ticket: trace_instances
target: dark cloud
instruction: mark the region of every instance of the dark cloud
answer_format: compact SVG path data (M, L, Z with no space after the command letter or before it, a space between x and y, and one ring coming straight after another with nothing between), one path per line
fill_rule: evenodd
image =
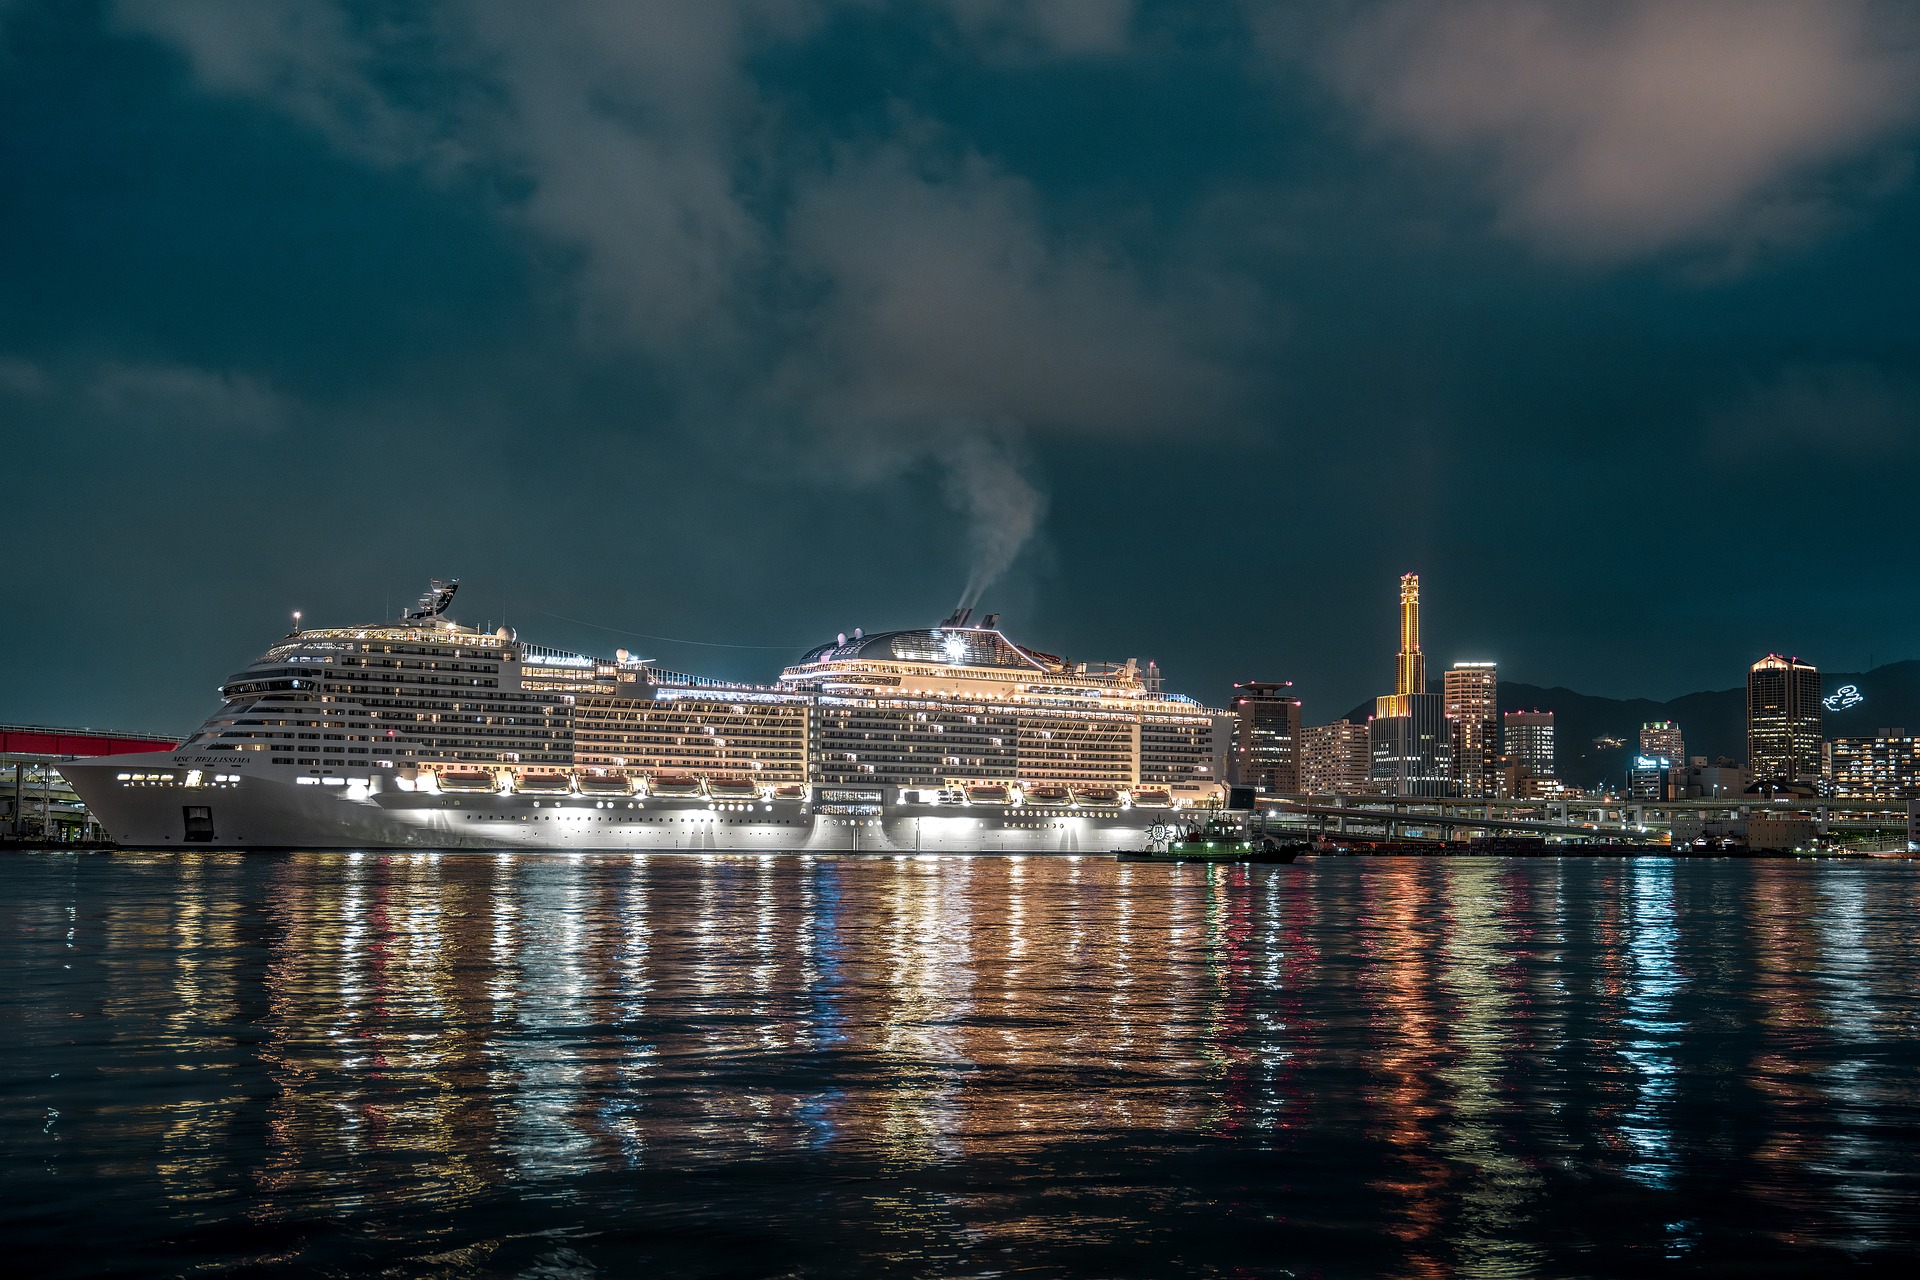
M773 645L937 617L970 595L1055 652L1160 658L1182 690L1214 698L1231 678L1296 677L1314 715L1344 711L1387 676L1397 575L1426 574L1434 661L1493 656L1532 681L1651 696L1731 683L1754 649L1898 648L1920 618L1902 578L1914 539L1874 514L1900 502L1919 378L1912 38L1901 9L1858 0L1737 4L1045 2L422 4L119 1L100 10L32 1L1 6L0 417L18 581L0 715L162 727L193 719L212 684L301 606L313 617L366 617L431 573L461 573L478 618L506 616L553 643L609 648L618 637L567 619L685 638ZM782 655L685 647L660 653L670 665L766 679ZM132 634L156 646L135 677L119 657ZM1814 440L1817 482L1793 464Z
M823 299L813 319L815 343L799 358L825 375L821 412L860 419L946 425L957 419L1004 421L1097 434L1168 431L1220 418L1235 376L1189 349L1189 334L1177 307L1152 296L1126 262L1098 244L1056 242L1045 234L1030 185L971 157L931 174L897 149L846 162L810 183L792 215L790 255L799 270L820 275Z
M1782 456L1796 456L1834 468L1842 476L1852 468L1910 462L1920 447L1920 383L1910 373L1896 374L1862 363L1792 365L1746 389L1717 417L1709 445L1737 463L1752 467L1770 467Z
M957 24L990 52L1015 53L1036 51L1069 55L1108 55L1125 50L1134 17L1134 0L944 0Z
M1401 0L1368 9L1332 41L1326 63L1335 81L1383 132L1486 162L1505 228L1559 254L1611 260L1741 234L1793 238L1810 221L1798 183L1911 124L1920 110L1920 30L1906 8L1867 0L1637 0L1611 5L1572 0Z
M578 255L574 304L585 340L623 345L665 367L694 396L718 379L833 436L850 423L868 444L889 434L879 456L851 460L853 474L894 475L902 454L956 467L949 484L973 518L977 587L1003 572L1036 522L1040 502L1003 443L1027 426L1096 432L1165 429L1217 412L1228 374L1185 353L1180 328L1111 254L1046 236L1028 184L967 155L936 176L901 147L835 155L785 175L791 204L753 209L745 173L770 144L765 104L741 66L758 47L805 37L818 27L813 6L748 3L685 5L578 4L542 13L507 5L448 5L378 22L326 4L241 4L186 8L124 0L118 20L182 48L207 88L257 99L319 128L332 143L376 163L523 175L522 191L502 204L503 214ZM1063 54L1114 49L1124 42L1129 4L959 4L952 9L960 28L984 40L1022 33ZM794 278L819 300L796 314L770 316L761 292L769 279ZM762 364L770 329L799 327L811 335Z
M114 429L206 433L261 433L279 430L290 422L297 407L256 377L171 364L109 362L87 368L51 370L24 359L0 357L0 401L18 414L50 411Z

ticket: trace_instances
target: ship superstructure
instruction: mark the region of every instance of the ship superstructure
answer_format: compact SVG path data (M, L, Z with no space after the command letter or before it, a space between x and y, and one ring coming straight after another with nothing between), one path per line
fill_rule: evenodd
M976 627L960 612L940 627L858 636L818 647L782 673L781 685L813 696L811 761L817 782L841 784L876 782L910 787L1018 784L1025 790L1065 787L1082 791L1183 788L1218 782L1215 711L1149 686L1136 663L1083 665L1012 642L997 627L997 614Z
M610 659L532 645L505 627L490 632L460 625L448 616L458 582L437 580L415 608L393 623L296 630L222 685L222 708L174 752L68 765L69 780L121 844L244 847L560 847L662 849L927 849L1043 851L1137 847L1166 810L1220 804L1224 714L1160 689L1157 668L1127 663L1077 664L1008 639L993 616L976 626L963 611L932 628L840 637L807 653L767 687L665 672L623 650Z

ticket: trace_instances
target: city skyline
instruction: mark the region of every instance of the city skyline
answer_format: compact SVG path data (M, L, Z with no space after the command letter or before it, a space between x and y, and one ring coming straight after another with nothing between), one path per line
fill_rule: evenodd
M1265 792L1298 790L1501 799L1546 799L1600 789L1652 800L1729 795L1920 797L1920 753L1897 720L1920 711L1920 689L1872 700L1879 723L1867 734L1857 713L1870 699L1855 683L1840 683L1827 695L1816 664L1770 652L1749 666L1745 688L1725 692L1742 697L1738 746L1706 707L1705 722L1655 714L1629 730L1621 707L1597 736L1570 740L1571 769L1561 768L1559 714L1550 706L1528 705L1502 686L1496 661L1460 661L1442 673L1435 693L1421 636L1422 595L1418 573L1399 577L1399 646L1393 661L1393 691L1332 720L1308 715L1291 682L1237 682L1228 708L1230 781ZM1522 687L1552 704L1558 694L1592 702L1571 691ZM1692 723L1705 754L1688 751L1686 723ZM1828 713L1842 715L1849 727L1827 732Z
M925 625L971 592L1037 643L1085 658L1159 658L1172 686L1215 701L1237 678L1293 679L1309 707L1349 706L1378 693L1379 580L1414 569L1437 604L1425 621L1431 665L1496 659L1511 678L1653 699L1713 688L1765 651L1799 652L1842 672L1910 654L1920 609L1904 582L1914 534L1878 515L1906 500L1920 373L1910 324L1920 192L1901 166L1920 119L1910 41L1847 4L1708 8L1698 29L1655 23L1641 4L1527 30L1567 78L1533 76L1507 45L1463 66L1476 6L1304 6L1287 21L1241 3L1049 5L822 6L785 22L760 5L586 8L535 21L446 3L378 22L325 0L234 24L218 8L18 2L0 9L10 198L0 218L0 448L11 484L1 524L17 571L0 665L0 707L12 718L162 730L194 722L216 683L300 608L316 619L371 618L431 575L462 575L477 612L573 650L641 643L667 665L750 679L844 628ZM1630 553L1631 530L1671 529L1699 494L1738 495L1741 539L1690 538L1671 556ZM1647 68L1693 69L1650 116L1623 111ZM1791 88L1763 113L1741 97L1744 48ZM1646 161L1630 190L1598 180L1617 154ZM1333 518L1361 494L1393 494L1363 520ZM1771 464L1782 441L1810 451L1791 476ZM1489 115L1464 114L1464 83L1484 86ZM1281 550L1284 590L1252 590ZM1157 585L1223 607L1167 607Z
M135 705L152 705L161 701L170 702L184 718L203 717L214 687L242 662L219 656L220 634L209 632L205 644L183 654L182 676L177 684L148 681L144 699L123 700ZM15 713L11 718L18 722L134 732L179 732L180 724L149 721L133 723L128 716L87 719L87 708L104 705L97 695L109 686L94 685L79 691L38 689L30 692L41 694L38 705L55 709L41 714ZM1439 676L1424 680L1426 690L1444 698L1450 679L1478 668L1501 671L1500 685L1518 685L1546 692L1556 691L1584 698L1661 703L1714 694L1741 692L1743 684L1730 678L1665 699L1634 691L1616 695L1578 688L1561 679L1533 680L1506 676L1501 661L1463 660L1439 667ZM695 649L679 651L716 655L718 661L659 662L668 669L688 669L700 675L740 669L740 651L758 653L747 668L747 682L763 682L810 645L794 647L744 644L724 641L702 641ZM584 652L611 653L622 636L641 650L647 648L649 637L644 632L595 625L539 610L534 622L521 627L543 643L568 634L583 638L577 647ZM1297 703L1301 726L1323 726L1331 720L1357 716L1363 724L1369 710L1308 692L1317 685L1326 686L1312 671L1284 669L1277 681ZM1168 677L1168 663L1155 658L1140 657L1151 678L1170 681L1168 687L1211 706L1226 707L1232 700L1232 691L1246 681L1237 678L1224 690L1205 687L1183 676L1183 667L1176 665ZM256 635L255 645L264 644L287 631L291 622L304 620L306 626L321 620L312 608L282 613L277 626L270 623L235 629L234 634ZM348 613L332 621L338 624L374 622L394 611L394 602L409 598L405 591L397 588L385 596L380 610ZM1873 670L1897 667L1914 659L1899 656L1858 671L1837 670L1831 673L1836 678L1858 678ZM197 695L186 673L196 666L203 672L217 672ZM996 611L991 616L1004 628L1031 642L1032 638L1017 620L1004 621ZM1419 636L1419 605L1417 599L1419 572L1400 575L1416 583L1413 634ZM1257 661L1241 664L1241 668L1253 667L1264 677L1275 676L1275 665ZM1423 648L1413 657L1414 669L1421 677L1426 675L1428 657ZM1407 624L1405 598L1397 607L1403 638ZM15 705L35 706L35 697L21 698L15 693ZM1113 654L1096 660L1087 654L1074 654L1076 660L1114 661ZM1851 708L1861 695L1842 691ZM1403 660L1396 657L1395 683L1397 688ZM1377 713L1378 696L1364 700ZM483 605L458 611L471 617ZM468 598L485 598L483 593L469 591ZM1753 664L1749 661L1741 663L1740 674ZM46 692L57 692L57 701L45 697ZM499 620L489 616L486 624L491 627ZM1356 637L1355 645L1364 645L1364 637ZM1484 655L1486 646L1473 651ZM1451 610L1443 606L1442 617ZM61 708L74 709L62 715ZM668 647L654 646L652 652Z

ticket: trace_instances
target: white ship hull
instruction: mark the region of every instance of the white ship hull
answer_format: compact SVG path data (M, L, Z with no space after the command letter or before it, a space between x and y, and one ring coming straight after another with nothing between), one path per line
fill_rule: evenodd
M1103 853L1146 848L1148 828L1178 816L1164 809L925 804L891 787L870 788L871 803L829 803L820 798L829 791L844 801L844 788L810 787L807 799L727 803L702 798L551 796L504 793L457 794L399 790L391 777L323 785L289 770L217 776L158 753L68 763L61 771L116 843L131 848L274 849L545 849L649 851Z

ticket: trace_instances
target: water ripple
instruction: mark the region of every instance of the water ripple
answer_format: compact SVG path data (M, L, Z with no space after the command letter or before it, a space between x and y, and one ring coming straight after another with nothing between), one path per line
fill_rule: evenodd
M1920 1234L1920 1000L1915 873L1907 866L1629 860L1326 860L1284 868L1153 867L1087 858L120 853L16 856L0 918L4 1225L15 1265L48 1275L294 1272L469 1276L609 1274L647 1267L694 1275L1590 1275L1912 1264Z

